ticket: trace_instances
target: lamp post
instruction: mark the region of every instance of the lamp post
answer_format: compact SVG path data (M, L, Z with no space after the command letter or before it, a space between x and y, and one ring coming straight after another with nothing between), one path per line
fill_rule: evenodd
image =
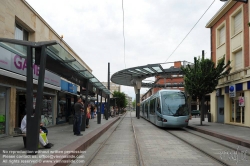
M248 3L248 0L232 0L234 1L246 3ZM227 0L219 0L223 2L229 1Z

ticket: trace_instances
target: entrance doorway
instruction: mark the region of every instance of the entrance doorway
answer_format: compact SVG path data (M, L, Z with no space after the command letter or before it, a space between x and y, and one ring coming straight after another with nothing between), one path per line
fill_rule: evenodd
M244 99L244 93L237 93L235 98L231 98L230 118L230 122L244 124L245 120L245 108L244 104L241 103L239 99L243 97Z
M224 96L218 96L217 99L217 122L220 123L224 123Z

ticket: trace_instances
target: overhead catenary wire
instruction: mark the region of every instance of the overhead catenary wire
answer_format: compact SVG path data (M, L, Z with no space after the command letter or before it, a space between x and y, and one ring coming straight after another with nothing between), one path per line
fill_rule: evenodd
M123 46L124 50L123 49L124 53L124 62L125 68L126 70L126 65L125 52L125 47L126 49L125 44L125 35L124 30L125 32L124 27L124 11L123 0L122 1L122 5L123 19L123 36L124 46L123 44L124 48Z
M191 32L194 28L199 22L210 8L214 3L216 1L214 0L202 15L194 25L188 33L177 46L174 50L168 57L165 62L167 62L167 61L175 52L187 37Z

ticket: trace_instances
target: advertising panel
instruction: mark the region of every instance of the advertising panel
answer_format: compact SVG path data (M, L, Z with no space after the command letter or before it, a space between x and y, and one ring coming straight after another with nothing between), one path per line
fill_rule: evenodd
M21 56L14 54L7 50L1 47L0 48L0 68L5 69L12 72L25 76L26 76L26 70L27 66L26 59L21 57ZM46 70L45 71L45 76L44 81L47 83L60 87L60 77L57 75ZM39 72L39 66L38 66L33 63L33 78L37 80L38 80Z

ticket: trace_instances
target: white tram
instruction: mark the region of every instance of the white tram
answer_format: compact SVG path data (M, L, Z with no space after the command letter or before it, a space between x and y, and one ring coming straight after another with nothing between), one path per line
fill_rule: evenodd
M156 93L145 100L141 102L140 109L140 116L146 119L152 123L160 127L171 128L179 128L188 126L189 118L188 104L187 103L186 97L183 91L177 90L168 90L164 89L166 90L161 90Z

